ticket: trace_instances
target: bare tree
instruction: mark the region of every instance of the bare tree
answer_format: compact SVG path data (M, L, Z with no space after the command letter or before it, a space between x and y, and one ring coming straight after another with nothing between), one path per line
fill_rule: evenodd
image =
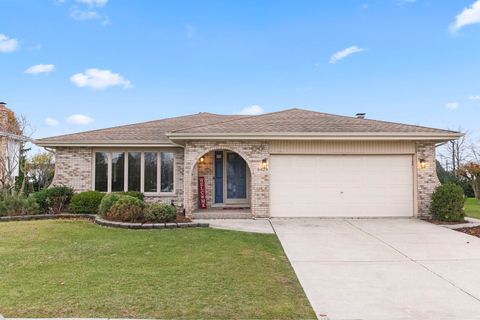
M25 116L17 117L10 109L2 109L0 117L0 186L4 188L15 188L15 179L21 171L23 174L25 171L24 163L21 162L25 143L31 140L29 136L31 135L31 128Z
M26 163L26 173L27 171L26 179L28 179L30 183L33 183L34 187L38 189L41 189L49 186L53 178L55 165L54 166L53 153L51 152L39 152L28 159Z
M480 141L477 143L472 143L470 146L470 150L471 160L475 162L480 163Z
M439 154L440 161L446 170L452 172L454 176L458 176L458 170L462 164L469 160L471 151L471 145L469 141L469 131L464 131L460 128L457 130L465 134L459 139L447 142L447 143L443 149Z

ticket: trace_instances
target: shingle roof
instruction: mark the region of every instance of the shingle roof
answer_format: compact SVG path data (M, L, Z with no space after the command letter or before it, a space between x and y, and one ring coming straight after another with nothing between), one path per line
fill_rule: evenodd
M47 146L52 143L108 143L126 143L154 142L158 144L172 144L165 133L175 130L198 125L205 125L221 121L230 120L242 117L237 115L221 115L201 112L197 114L157 120L146 122L89 131L63 135L40 139L36 140L37 144Z
M332 135L375 135L385 134L385 136L403 135L436 136L444 138L454 138L462 135L453 131L396 123L336 115L299 109L289 109L287 110L253 116L223 115L203 113L115 127L52 137L37 140L37 144L44 146L88 144L159 144L172 144L172 139L179 139L186 136L196 137L214 135L227 137L233 135L249 137L256 135L274 135L279 136L286 135Z
M182 133L200 134L203 133L223 133L227 134L234 133L456 133L456 132L440 129L382 121L335 115L295 108L282 111L247 117L227 120L206 126L202 125L175 130L171 134Z

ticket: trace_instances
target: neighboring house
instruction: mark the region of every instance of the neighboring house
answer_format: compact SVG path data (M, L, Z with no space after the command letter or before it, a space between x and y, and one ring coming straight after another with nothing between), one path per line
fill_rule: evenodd
M6 103L0 101L0 187L7 185L12 185L15 181L15 177L19 176L20 162L20 158L21 144L29 140L28 138L23 136L19 124L13 111L6 107Z
M138 190L144 192L147 200L171 202L184 209L189 216L204 203L209 208L250 208L253 217L402 217L428 214L431 195L438 182L435 167L435 145L460 137L461 133L433 128L364 119L362 114L355 118L297 109L283 111L254 116L238 116L203 113L48 138L37 140L38 145L56 149L56 169L54 184L67 184L77 191L91 190L110 191ZM202 191L203 197L199 197L199 185Z

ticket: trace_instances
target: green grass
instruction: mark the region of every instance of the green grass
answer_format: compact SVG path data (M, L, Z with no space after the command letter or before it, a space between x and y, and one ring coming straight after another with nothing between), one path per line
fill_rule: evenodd
M86 221L55 220L50 221L14 222L0 223L0 313L7 317L74 317L203 318L241 319L250 318L274 319L315 318L314 314L276 236L208 229L140 230L111 229L98 226Z
M465 207L464 205L465 211L465 215L469 217L478 218L480 219L480 200L473 198L468 198L465 203Z

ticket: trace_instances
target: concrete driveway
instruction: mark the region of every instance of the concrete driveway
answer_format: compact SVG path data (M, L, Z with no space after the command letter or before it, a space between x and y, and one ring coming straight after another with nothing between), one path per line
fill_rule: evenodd
M332 320L374 319L383 320L391 319L440 320L461 320L480 319L480 239L455 231L414 219L342 219L337 220L315 219L271 219L273 226L315 311L319 317L325 316Z

